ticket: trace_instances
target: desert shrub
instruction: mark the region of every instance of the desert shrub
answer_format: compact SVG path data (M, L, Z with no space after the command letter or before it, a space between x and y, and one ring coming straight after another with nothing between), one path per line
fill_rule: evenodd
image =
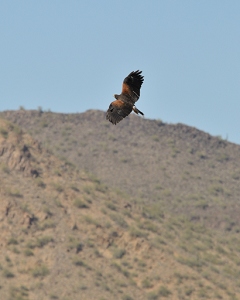
M205 151L201 151L203 152L199 151L198 150L197 155L200 159L207 159L207 156Z
M20 191L16 189L12 189L8 188L7 191L8 195L14 197L18 198L22 198L23 196L20 192Z
M202 268L205 264L203 260L202 260L198 257L192 257L186 258L179 256L181 257L178 257L177 261L190 267L194 269L198 269Z
M128 224L121 215L117 214L113 214L113 213L109 215L110 217L115 223L121 227L126 228L128 228Z
M222 186L220 185L214 184L208 187L210 188L208 189L211 194L217 196L219 194L223 194L224 192L224 190Z
M206 210L209 206L208 201L206 200L202 200L198 201L195 205L196 207L201 209Z
M44 181L39 178L36 178L35 181L38 187L45 188L46 186L47 185L43 182Z
M100 226L100 225L99 221L92 218L91 216L88 215L84 216L85 223L86 222L90 224L92 224L96 226Z
M115 268L118 272L122 273L124 276L128 278L129 276L130 278L130 273L124 268L122 268L119 264L114 262L114 263L111 264L111 266Z
M138 266L144 268L148 265L142 260L139 260L138 262Z
M43 247L48 244L48 243L53 242L53 238L49 236L44 236L42 237L37 239L36 243L36 247L42 248Z
M131 296L127 295L123 295L122 300L134 300Z
M50 299L59 299L59 297L58 296L54 294L50 294Z
M177 280L177 284L181 284L183 281L184 280L188 280L189 278L189 276L188 275L176 272L174 274L174 278L175 276Z
M94 190L93 186L87 185L86 184L83 188L83 191L88 194L92 194L94 191Z
M131 227L129 232L131 237L136 237L134 238L140 237L144 237L145 239L148 235L149 234L144 231L142 231L134 227Z
M81 285L80 288L80 290L85 290L89 288L85 285Z
M198 296L201 298L208 298L208 294L206 289L202 288L198 291Z
M13 299L20 300L30 299L27 297L29 296L28 291L29 291L28 288L22 285L23 286L19 287L11 286L9 289L9 296L11 296L7 299L11 300Z
M56 191L60 193L64 191L64 190L63 186L59 183L54 183L53 186Z
M33 277L43 277L47 276L50 272L48 268L46 267L48 266L42 265L41 266L37 266L36 268L32 270L32 273Z
M145 206L142 209L142 215L144 218L156 220L160 221L164 218L164 214L162 210L162 206L161 206L158 204L153 204L155 205Z
M169 297L167 296L171 295L171 291L166 287L165 286L161 286L158 293L161 297Z
M40 125L40 126L44 128L47 127L48 127L48 125L47 121L43 120Z
M73 264L77 266L85 266L85 264L82 260L78 258L74 258L73 260Z
M153 292L148 293L147 298L149 300L158 300L159 298L159 296L157 292L151 291Z
M39 227L40 228L38 229L43 231L49 228L54 228L56 227L56 223L53 221L48 219L44 221L43 221Z
M191 287L186 287L185 290L185 294L186 296L190 296L194 291L194 288L190 286Z
M124 163L129 163L129 159L128 159L125 157L124 157L119 160Z
M109 188L105 185L100 183L97 183L95 187L96 189L96 191L98 191L102 193L106 193L108 189Z
M157 247L158 244L163 245L167 245L167 243L163 238L158 236L158 238L157 236L154 240L154 243Z
M11 249L13 253L18 254L20 254L21 253L17 247L14 247Z
M8 240L7 244L10 245L17 245L18 243L17 239L13 237L12 237Z
M205 262L209 262L213 265L223 265L224 263L224 262L218 254L210 253L205 253L204 257L203 257Z
M27 203L22 203L21 202L20 207L23 212L31 213L31 212Z
M6 262L10 263L11 264L12 263L11 260L7 254L5 257Z
M69 241L68 249L69 248L71 250L75 249L75 252L78 253L82 251L84 246L83 244L74 238L70 238Z
M81 209L88 208L90 207L82 200L83 199L77 198L74 200L74 206L76 206L76 207Z
M32 250L28 248L26 248L23 253L24 253L25 256L33 256L34 254Z
M53 215L53 213L48 206L44 206L43 210L44 212L45 213L46 213L48 217L54 216Z
M110 209L111 210L116 211L117 209L116 204L115 206L112 202L109 202L105 203L106 207Z
M78 186L77 188L75 185L71 185L71 189L77 192L79 192Z
M145 288L152 288L153 286L152 282L148 279L150 278L146 278L142 280L142 287Z
M113 257L117 259L121 259L126 253L126 250L125 249L115 248L113 251Z
M147 220L146 221L138 224L138 227L141 229L143 229L151 231L156 233L157 231L158 233L158 226L155 224Z
M74 257L73 257L72 261L75 266L82 267L87 268L85 269L91 270L91 266L90 268L83 260L76 256Z
M51 242L53 242L53 238L49 236L44 236L40 238L39 239L38 237L36 241L32 241L28 242L26 246L27 246L27 248L33 249L37 247L40 248L44 247L46 245Z
M219 162L221 162L228 161L230 158L228 154L226 153L219 153L217 156L216 160Z
M240 171L236 172L232 174L232 178L235 180L239 180L240 178Z
M6 139L8 136L8 131L4 128L0 128L0 134Z
M11 173L10 172L10 169L9 168L4 162L1 166L2 171L7 174Z
M15 277L14 273L13 273L9 270L8 269L4 269L3 272L3 276L6 278L11 278Z

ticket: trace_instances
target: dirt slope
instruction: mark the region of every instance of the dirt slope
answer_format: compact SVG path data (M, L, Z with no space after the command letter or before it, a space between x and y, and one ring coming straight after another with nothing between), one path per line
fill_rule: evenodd
M232 230L223 236L220 232L200 225L183 217L174 215L162 210L161 203L151 201L146 205L144 201L113 190L95 177L77 169L71 163L58 159L18 127L0 119L0 227L0 299L16 299L20 300L33 299L118 299L122 300L145 299L236 299L240 298L239 265L240 235Z
M115 189L128 194L145 203L154 202L161 204L163 211L181 215L215 228L238 231L240 227L240 208L239 204L240 192L240 146L210 135L191 127L181 124L174 125L161 123L161 121L145 119L132 115L115 126L106 121L104 112L91 110L81 114L59 114L48 112L20 110L1 113L4 117L21 126L56 155L69 161L77 167L96 175L105 184Z

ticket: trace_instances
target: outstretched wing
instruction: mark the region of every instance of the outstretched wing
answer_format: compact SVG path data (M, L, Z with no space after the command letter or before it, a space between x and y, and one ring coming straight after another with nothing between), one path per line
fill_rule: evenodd
M129 102L133 104L139 99L140 95L140 89L144 80L144 77L140 74L143 72L138 70L132 72L124 79L122 87L122 92L121 96L123 96L123 101Z
M117 101L113 101L110 105L106 115L106 119L110 121L112 123L116 125L119 122L124 118L130 114L133 108L131 105L120 100L115 100Z

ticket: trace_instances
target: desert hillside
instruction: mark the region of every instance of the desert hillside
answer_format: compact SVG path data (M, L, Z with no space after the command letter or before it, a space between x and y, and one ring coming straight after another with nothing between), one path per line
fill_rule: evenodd
M79 169L89 172L100 178L102 182L117 191L129 194L140 201L147 204L151 202L160 204L163 210L195 220L208 226L225 230L240 230L240 208L239 204L240 194L240 146L210 135L195 128L180 124L166 124L156 120L150 120L131 115L115 126L105 120L105 112L92 110L79 114L58 114L49 112L20 110L4 112L2 116L15 123L28 132L55 155L70 162Z
M78 299L117 299L121 300L144 299L240 299L240 260L239 213L240 147L184 125L170 125L157 121L142 119L132 116L115 127L105 121L103 112L89 111L83 114L66 115L24 110L2 113L0 121L0 227L0 299L22 300L49 299L73 300Z

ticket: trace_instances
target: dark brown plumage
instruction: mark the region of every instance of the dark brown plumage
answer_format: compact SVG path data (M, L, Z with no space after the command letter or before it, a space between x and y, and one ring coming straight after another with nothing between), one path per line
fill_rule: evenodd
M111 123L116 125L119 122L133 111L137 114L145 115L142 112L135 107L135 102L139 100L140 94L140 89L144 80L143 76L141 75L142 71L137 70L132 72L124 79L122 87L122 92L119 96L115 94L114 96L116 100L111 103L108 110L106 115L106 119L110 121Z

